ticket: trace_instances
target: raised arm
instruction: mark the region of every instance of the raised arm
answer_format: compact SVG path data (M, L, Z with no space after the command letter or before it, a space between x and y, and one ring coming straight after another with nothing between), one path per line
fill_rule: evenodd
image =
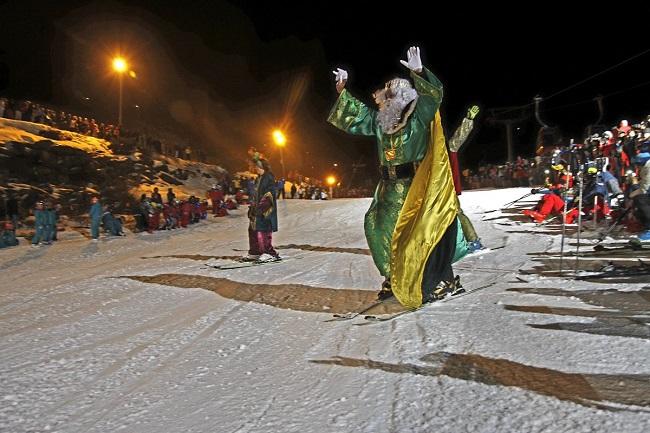
M479 106L474 105L469 109L465 118L463 118L461 125L457 128L449 142L449 147L451 152L458 152L467 139L473 129L475 116L479 113Z
M336 86L339 96L328 117L327 121L339 129L351 134L371 136L375 135L376 119L376 110L372 109L354 97L344 88L347 81L348 74L345 70L337 69L334 73L336 82Z
M442 101L443 97L443 86L439 79L429 70L422 66L419 47L410 47L407 53L407 61L401 60L400 63L411 70L411 76L413 80L415 89L419 96L416 108L415 113L425 124L432 120Z

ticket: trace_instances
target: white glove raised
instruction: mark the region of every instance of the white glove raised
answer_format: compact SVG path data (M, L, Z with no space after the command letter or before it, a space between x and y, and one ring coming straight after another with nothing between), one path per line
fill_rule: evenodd
M348 73L347 71L340 68L335 69L337 70L332 71L335 76L335 79L337 83L345 81L348 79Z
M422 64L420 56L420 51L419 47L410 47L407 53L407 61L401 60L400 59L400 63L409 69L419 74L422 70Z
M348 78L348 73L347 71L340 68L335 69L337 70L332 71L335 76L336 86L338 93L341 93L343 89L344 88Z

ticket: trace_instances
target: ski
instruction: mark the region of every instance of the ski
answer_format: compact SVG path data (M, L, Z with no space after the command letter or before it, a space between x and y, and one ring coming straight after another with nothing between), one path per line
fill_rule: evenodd
M263 261L254 261L248 262L238 261L234 264L215 265L209 264L204 265L208 267L217 270L231 270L259 266L270 264L279 263L292 259L293 258L283 258L279 260Z
M631 240L626 243L627 244L614 246L613 247L607 246L599 243L592 248L596 251L611 251L632 250L636 251L641 250L646 250L650 249L638 240Z
M383 300L378 300L370 304L355 312L350 312L343 314L333 314L333 317L325 322L340 321L344 321L351 320L361 315L375 307L383 303L388 299L381 299Z
M493 251L502 249L506 247L506 245L501 245L503 246L493 247L485 247L469 252L468 253L466 257L474 257L485 254L493 252Z
M394 319L405 315L411 313L418 311L424 307L429 304L424 304L419 307L402 311L396 313L385 315L368 315L363 317L367 322L366 324L372 323L383 322L389 321ZM487 288L493 286L497 282L493 282L476 288L475 289L463 291L456 294L447 296L442 299L430 303L432 304L438 304L448 302L479 291Z
M389 321L406 314L411 313L417 311L423 307L421 305L420 307L399 312L391 314L385 315L370 315L364 316L364 319L370 322L380 322Z
M640 260L639 259L640 265L636 266L622 267L616 266L612 264L607 265L598 272L593 274L575 276L576 280L600 279L607 278L626 277L650 275L650 265L647 264Z

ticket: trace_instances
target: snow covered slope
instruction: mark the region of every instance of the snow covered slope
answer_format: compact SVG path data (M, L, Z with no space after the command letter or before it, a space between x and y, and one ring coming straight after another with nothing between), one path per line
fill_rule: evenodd
M279 203L280 231L273 239L287 261L245 269L221 271L206 267L205 263L226 263L247 248L245 210L180 231L145 234L95 243L75 239L42 249L13 248L0 251L0 432L301 432L650 432L650 356L647 283L610 284L561 279L546 271L557 265L558 227L510 224L514 217L504 213L480 214L525 194L525 189L464 192L462 202L486 245L497 249L469 256L455 266L466 288L482 290L447 302L438 302L389 322L370 323L361 318L345 322L331 322L332 313L355 310L372 299L381 282L366 248L362 220L370 200L286 201ZM583 266L593 266L598 259L588 259Z

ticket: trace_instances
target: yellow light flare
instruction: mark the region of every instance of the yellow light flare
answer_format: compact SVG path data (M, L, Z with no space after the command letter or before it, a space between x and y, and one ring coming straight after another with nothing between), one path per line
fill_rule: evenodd
M286 138L282 131L278 130L274 130L272 134L274 142L279 146L283 147L286 143Z
M137 77L137 75L135 71L131 70L130 72L129 70L129 76L134 79L138 78Z
M329 186L333 186L336 182L336 178L333 176L328 176L326 180L326 181Z
M112 62L112 66L115 71L119 73L123 73L127 71L128 67L127 63L125 59L121 57L115 57Z

